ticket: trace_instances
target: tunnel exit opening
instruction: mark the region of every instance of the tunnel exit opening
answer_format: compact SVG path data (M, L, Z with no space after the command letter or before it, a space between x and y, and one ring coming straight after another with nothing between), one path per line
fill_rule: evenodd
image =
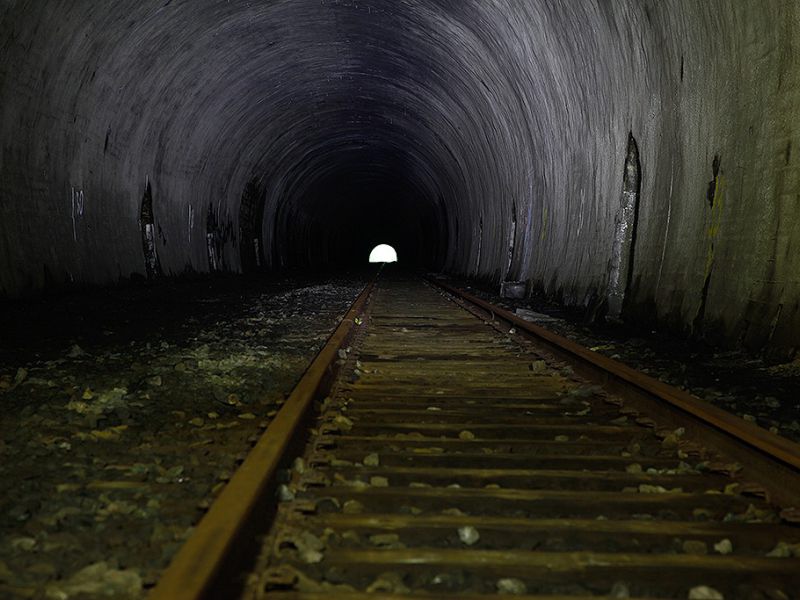
M371 251L369 258L369 263L394 263L398 261L397 253L392 246L385 244L380 244Z

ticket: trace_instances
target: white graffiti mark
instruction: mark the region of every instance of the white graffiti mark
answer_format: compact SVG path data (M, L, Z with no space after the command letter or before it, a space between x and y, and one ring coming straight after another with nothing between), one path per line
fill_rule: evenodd
M217 237L214 232L207 233L207 247L210 269L213 272L219 270L219 257L217 247L218 246Z
M156 273L158 269L158 262L156 246L155 224L149 223L145 225L144 231L146 254L146 259L148 271L150 273Z
M71 189L71 211L73 231L73 238L77 243L77 221L83 217L84 211L84 206L85 198L83 190L76 190L73 186Z

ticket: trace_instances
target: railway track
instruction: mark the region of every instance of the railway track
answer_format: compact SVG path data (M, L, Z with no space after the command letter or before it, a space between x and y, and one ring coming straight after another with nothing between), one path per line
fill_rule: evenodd
M458 598L512 595L523 598L800 598L800 528L796 526L800 453L797 446L712 409L694 404L683 394L528 325L488 305L456 299L422 280L388 280L364 292L279 414L152 593L151 598L274 598L284 600L389 600L413 595Z

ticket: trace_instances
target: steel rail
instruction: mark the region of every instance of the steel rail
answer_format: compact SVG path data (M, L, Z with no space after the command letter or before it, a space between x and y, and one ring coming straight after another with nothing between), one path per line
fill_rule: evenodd
M601 385L604 389L621 397L630 405L663 425L667 424L686 428L686 438L697 440L727 454L743 466L742 475L761 484L769 493L772 500L785 506L797 505L800 494L800 445L770 432L706 402L682 390L651 377L620 362L588 349L545 328L527 321L504 309L456 287L430 277L426 281L449 293L455 298L486 311L492 320L497 318L515 327L554 354L570 363L579 374Z
M243 537L251 534L247 527L274 487L276 475L301 424L311 411L314 401L327 392L327 388L335 377L339 349L345 347L357 326L356 319L363 313L374 284L374 279L360 293L334 332L316 356L286 401L191 535L178 552L149 595L150 600L192 600L210 597L220 585L219 578L235 555L234 550Z

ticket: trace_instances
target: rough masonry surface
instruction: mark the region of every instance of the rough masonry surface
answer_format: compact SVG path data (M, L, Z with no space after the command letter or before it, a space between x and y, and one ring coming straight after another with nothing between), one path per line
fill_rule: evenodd
M723 341L789 349L800 334L798 242L800 238L798 30L800 7L789 0L632 1L518 0L304 0L246 1L118 0L114 2L7 0L0 3L0 293L11 297L67 282L104 284L129 276L330 265L365 258L377 242L392 243L404 259L458 274L493 280L522 280L568 303L603 310L609 301L625 318L667 324ZM631 139L638 149L638 187L632 191L626 180Z

